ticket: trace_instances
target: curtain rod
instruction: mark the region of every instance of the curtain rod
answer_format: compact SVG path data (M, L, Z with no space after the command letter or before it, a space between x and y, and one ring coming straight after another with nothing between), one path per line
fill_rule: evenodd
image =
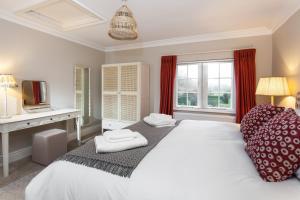
M218 50L211 51L201 52L192 52L188 53L176 54L174 54L178 56L191 55L205 54L214 53L229 52L235 51L238 50L243 50L251 48L253 48L253 45L251 45L251 46L239 49L234 49Z

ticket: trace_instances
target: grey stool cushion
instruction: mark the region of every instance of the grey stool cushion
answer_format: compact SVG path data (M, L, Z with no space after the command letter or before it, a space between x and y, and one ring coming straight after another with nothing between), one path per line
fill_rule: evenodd
M32 154L32 159L33 161L44 165L48 165L49 164L60 156L66 153L67 151L67 134L65 130L57 129L50 129L52 130L47 130L36 134L35 133L33 137Z

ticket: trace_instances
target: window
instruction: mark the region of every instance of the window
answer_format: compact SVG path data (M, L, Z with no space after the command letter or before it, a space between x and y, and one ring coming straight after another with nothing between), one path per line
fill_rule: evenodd
M233 68L233 60L226 60L224 61L214 61L198 62L182 64L177 64L176 91L176 109L209 109L233 111L234 105L234 92L233 85L234 87Z

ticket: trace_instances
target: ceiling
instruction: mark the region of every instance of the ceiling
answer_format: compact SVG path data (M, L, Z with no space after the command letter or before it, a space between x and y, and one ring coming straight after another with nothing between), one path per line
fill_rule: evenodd
M183 0L179 1L169 0L128 0L128 5L133 12L138 24L139 38L134 41L117 41L110 38L107 33L110 19L121 4L121 0L76 0L82 5L107 20L103 23L89 26L78 29L67 31L58 30L40 25L16 15L15 13L45 0L0 0L0 17L14 22L85 45L101 50L108 51L128 49L172 44L185 43L199 41L258 35L270 34L275 30L293 14L300 8L300 0Z

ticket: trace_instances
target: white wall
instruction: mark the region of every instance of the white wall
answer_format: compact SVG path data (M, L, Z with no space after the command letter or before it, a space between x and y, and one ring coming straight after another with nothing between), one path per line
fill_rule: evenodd
M104 53L93 49L58 38L53 36L2 20L0 20L0 73L10 73L14 75L19 82L19 88L15 90L10 90L11 97L9 99L10 114L20 113L21 109L21 80L42 80L47 81L49 87L50 101L52 107L59 108L74 107L73 70L75 65L78 64L91 67L91 80L92 108L94 117L100 119L101 115L100 92L100 67L104 62ZM29 129L25 132L17 132L11 134L10 141L11 151L26 147L31 144L31 134L39 130L36 128L34 129ZM3 111L3 98L1 103ZM1 92L3 97L3 92Z
M92 97L92 105L94 109L94 114L98 119L100 116L100 107L99 103L100 97L99 91L100 77L100 67L104 62L104 53L96 50L61 39L18 25L2 20L0 20L0 73L12 73L19 81L24 80L44 80L48 82L51 105L58 108L73 107L74 101L73 78L73 69L76 64L92 67L92 81L91 88L93 96Z
M284 24L273 34L273 76L284 76L288 78L289 86L291 91L291 95L295 96L297 92L300 92L300 9ZM295 107L295 98L291 97L276 97L276 103L284 106Z

